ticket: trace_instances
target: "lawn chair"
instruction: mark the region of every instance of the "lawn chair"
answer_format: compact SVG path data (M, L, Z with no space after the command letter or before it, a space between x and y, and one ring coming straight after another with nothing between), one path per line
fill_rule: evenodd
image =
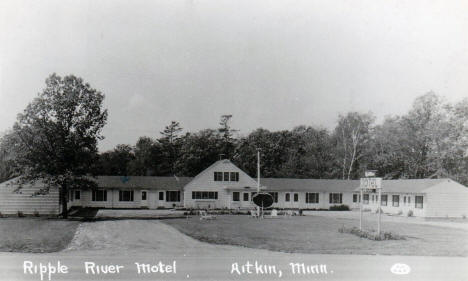
M276 209L273 209L271 212L271 217L274 218L278 217L278 214Z
M199 211L200 215L200 220L209 220L216 219L216 216L208 214L206 211L202 210Z
M258 210L251 210L249 211L250 213L252 218L258 218L259 217L257 211Z
M270 215L264 217L267 218L274 218L272 219L276 218L280 218L278 215L278 213L276 209L273 209L270 214Z

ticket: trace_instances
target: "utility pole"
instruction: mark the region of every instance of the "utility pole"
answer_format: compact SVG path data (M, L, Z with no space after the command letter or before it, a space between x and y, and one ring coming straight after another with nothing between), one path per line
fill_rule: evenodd
M260 192L260 149L257 149L257 194L261 193ZM260 208L261 207L257 206L257 214L260 219Z

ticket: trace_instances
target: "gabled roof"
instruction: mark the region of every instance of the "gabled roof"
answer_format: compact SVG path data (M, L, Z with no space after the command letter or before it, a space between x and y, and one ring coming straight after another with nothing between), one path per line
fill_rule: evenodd
M170 177L148 176L97 176L97 183L100 188L110 189L111 188L138 188L145 189L168 190L183 190L183 187L193 178L189 177Z
M434 186L444 182L450 181L452 180L445 178L447 179L408 179L386 180L382 180L382 192L387 193L424 193L428 189ZM355 191L359 191L359 187L357 187Z
M266 191L299 191L322 192L352 192L361 185L359 180L345 180L323 179L306 179L284 178L263 178L260 180L261 186L266 186Z
M297 191L320 192L359 192L360 180L345 180L323 179L305 179L283 178L264 178L260 181L262 186L266 186L266 191ZM401 179L397 180L382 180L382 192L387 193L423 193L428 189L443 182L452 181L449 179Z

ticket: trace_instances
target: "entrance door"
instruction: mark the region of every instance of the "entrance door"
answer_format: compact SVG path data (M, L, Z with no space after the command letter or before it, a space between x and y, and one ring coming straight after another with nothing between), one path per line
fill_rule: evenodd
M147 190L142 190L141 193L141 207L148 207L148 195L149 195Z
M164 207L165 205L165 193L164 191L160 191L158 192L157 201L157 206L160 207Z

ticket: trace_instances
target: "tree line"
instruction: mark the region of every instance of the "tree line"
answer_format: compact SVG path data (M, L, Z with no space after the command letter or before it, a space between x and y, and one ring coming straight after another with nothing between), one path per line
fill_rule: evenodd
M221 158L227 158L252 176L256 176L256 153L259 148L261 152L261 177L344 179L359 179L366 170L376 170L378 176L388 179L411 178L435 178L448 177L468 185L468 99L453 103L448 103L432 92L416 98L410 110L404 115L387 116L379 125L373 113L350 112L340 115L333 130L303 125L287 130L271 131L261 127L241 137L231 125L232 115L221 115L218 127L194 132L184 132L181 124L174 120L157 135L139 137L135 144L119 144L114 149L98 154L96 147L97 140L104 138L99 134L106 122L107 110L100 109L104 96L92 89L79 78L72 76L62 78L53 74L47 81L47 86L40 98L36 98L19 117L12 130L0 138L0 181L24 174L34 168L36 177L51 173L66 174L75 169L81 169L77 174L145 176L194 176ZM89 96L79 96L85 89ZM65 163L75 163L73 167ZM23 156L25 151L32 152Z
M439 178L448 177L465 184L468 184L468 98L452 105L432 92L415 99L409 112L401 116L387 116L380 124L376 124L375 117L371 112L367 113L351 112L338 116L338 122L333 130L302 125L289 130L271 131L260 127L244 136L235 137L235 129L230 127L231 115L222 115L218 128L182 133L183 129L179 122L173 121L167 125L157 138L148 136L140 137L134 145L122 144L109 151L100 154L97 170L100 174L109 175L194 176L222 157L229 159L251 176L256 176L256 150L261 149L261 175L265 177L344 179L358 179L363 175L365 170L376 170L378 176L388 179L413 178Z
M37 194L46 194L52 186L59 189L63 217L67 217L67 191L78 188L96 188L96 183L90 176L100 175L157 176L194 176L220 158L230 159L238 166L252 176L256 175L256 151L261 150L261 175L265 177L358 179L366 169L377 170L377 175L387 179L408 178L432 178L449 177L468 185L468 98L451 105L432 92L417 98L409 112L401 116L389 116L380 124L376 124L374 115L370 113L351 112L338 116L338 122L333 130L302 125L289 130L273 131L261 128L239 137L231 126L232 115L221 115L218 128L184 133L179 122L173 121L162 130L158 136L141 136L134 145L121 144L109 151L98 153L97 142L105 137L101 133L107 121L107 109L103 108L104 94L94 89L80 78L73 75L62 77L52 73L46 80L45 87L17 118L11 129L0 137L0 182L17 177L20 189L23 184L39 181L45 183Z

